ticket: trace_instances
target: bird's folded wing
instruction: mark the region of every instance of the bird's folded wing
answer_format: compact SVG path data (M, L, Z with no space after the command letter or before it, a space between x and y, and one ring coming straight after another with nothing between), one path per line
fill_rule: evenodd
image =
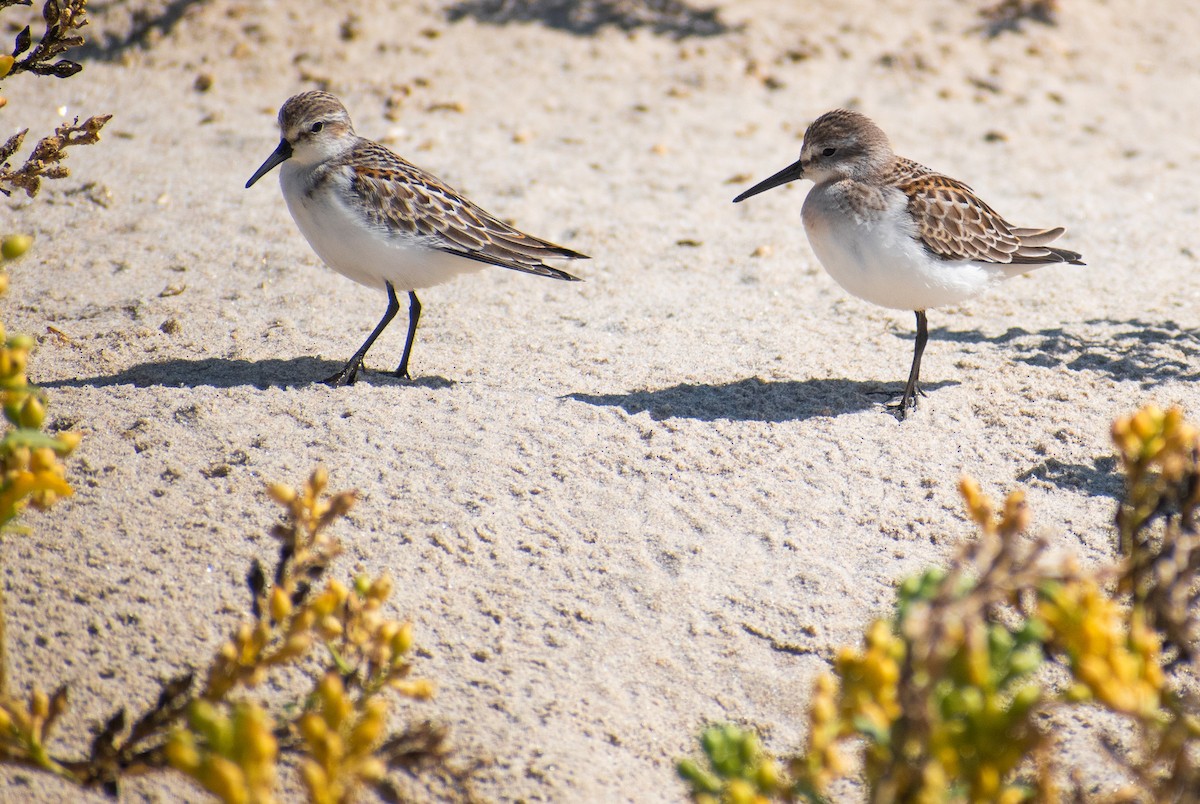
M908 209L915 222L918 236L929 251L947 260L963 260L1004 264L1037 265L1066 262L1083 265L1079 253L1047 246L1065 232L1061 227L1042 229L1014 227L974 194L969 186L952 178L932 172L918 175L899 186L908 198Z
M908 197L908 208L917 228L917 234L931 252L946 259L1004 263L1023 262L1021 239L1003 218L975 195L967 185L943 175L931 173L918 176L899 187Z
M378 227L397 236L423 239L430 248L510 269L560 278L575 278L562 271L543 265L543 259L583 259L585 255L523 233L491 215L431 175L391 154L388 166L355 166L350 183L363 204L362 212Z

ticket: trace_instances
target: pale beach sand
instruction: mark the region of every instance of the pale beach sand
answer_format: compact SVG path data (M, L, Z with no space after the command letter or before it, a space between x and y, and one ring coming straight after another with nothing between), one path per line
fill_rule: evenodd
M1185 3L1064 2L1060 22L985 37L975 2L753 1L719 6L726 33L678 38L647 27L579 33L533 21L496 25L438 3L215 0L181 7L144 41L123 47L131 4L93 2L95 49L76 78L9 81L3 131L47 132L63 116L113 113L101 143L71 153L72 177L48 185L37 200L4 199L0 230L34 234L31 254L11 266L5 326L40 336L30 375L51 393L50 415L88 434L68 467L78 493L46 514L30 513L2 545L12 683L72 686L60 752L79 753L119 701L148 705L161 679L204 664L246 611L249 562L274 556L266 481L297 483L322 462L335 489L359 489L361 500L337 531L347 549L334 574L390 572L398 582L390 613L415 621L419 673L440 683L438 698L396 712L446 722L461 759L484 759L475 787L484 799L568 802L682 800L673 767L705 722L730 719L759 727L772 751L800 748L813 678L876 617L889 613L898 580L946 560L971 533L955 487L965 472L995 496L1026 488L1037 531L1090 564L1114 557L1112 510L1120 485L1107 433L1112 419L1149 400L1200 415L1199 72L1200 9ZM593 256L568 268L587 281L568 284L491 268L426 292L409 385L378 371L348 389L313 384L342 366L380 317L385 299L324 268L293 226L273 175L246 191L242 185L278 142L274 113L290 94L323 85L343 99L357 127L526 231ZM930 395L902 426L879 408L876 389L899 391L910 361L914 317L850 298L818 266L799 223L804 182L734 207L735 194L796 159L805 126L822 111L850 104L888 131L897 152L964 180L1017 225L1068 227L1059 245L1081 252L1089 265L1040 269L960 308L932 311L923 374ZM0 771L0 800L104 800L29 771ZM196 789L165 774L128 781L125 800L196 800ZM372 369L394 369L403 345L403 311L367 359ZM359 17L355 39L341 35L351 10Z

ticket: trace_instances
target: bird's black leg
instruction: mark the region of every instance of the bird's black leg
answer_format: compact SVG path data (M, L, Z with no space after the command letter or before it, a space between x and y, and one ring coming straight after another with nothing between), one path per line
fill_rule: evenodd
M365 355L376 340L396 315L399 309L399 304L393 286L389 281L385 285L388 297L388 305L383 317L359 349L340 371L323 381L332 387L339 387L345 385L353 385L362 366Z
M410 301L408 329L405 346L401 362L395 373L397 377L404 379L411 379L408 368L411 351L415 338L416 331L422 307L414 291L409 291L409 297Z
M903 420L906 416L908 410L916 408L918 395L925 396L924 392L920 389L919 382L920 366L922 357L928 338L928 330L926 314L924 310L915 310L917 329L913 360L908 381L896 411L897 418Z

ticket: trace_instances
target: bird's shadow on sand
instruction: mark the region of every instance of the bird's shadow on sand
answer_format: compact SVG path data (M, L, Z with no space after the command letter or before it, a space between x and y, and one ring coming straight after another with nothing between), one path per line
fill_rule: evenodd
M623 30L648 29L658 35L677 39L718 36L733 30L720 19L717 8L697 8L682 0L461 0L447 8L446 15L452 23L468 17L487 24L534 23L578 36L594 36L607 26Z
M1015 326L998 336L989 336L977 330L954 330L940 328L929 331L932 339L962 343L992 343L1011 353L1011 359L1034 366L1094 372L1116 381L1134 381L1147 389L1165 381L1200 381L1200 331L1186 328L1171 320L1161 321L1092 319L1073 326L1071 332L1061 327L1031 331Z
M1200 381L1200 333L1171 321L1120 320L1107 318L1088 320L1072 326L1030 331L1016 326L995 337L976 330L932 329L931 340L965 344L991 344L1007 353L1007 359L1035 366L1093 373L1118 381L1132 381L1146 389L1167 381ZM660 389L608 394L572 393L567 398L599 406L619 407L630 413L647 412L655 419L686 418L710 421L719 419L780 422L851 413L877 406L901 389L899 385L832 379L768 382L754 377L723 384L682 384ZM1056 464L1039 467L1030 475L1058 485L1104 496L1120 493L1106 464L1092 467ZM928 391L956 383L922 383Z
M1117 382L1133 382L1144 390L1169 382L1192 382L1200 380L1200 331L1187 328L1173 321L1122 320L1106 318L1089 320L1071 325L1070 329L1054 328L1030 331L1015 326L999 336L987 336L977 330L957 331L942 329L931 331L931 338L962 343L992 343L1005 350L1011 360L1039 367L1078 372L1090 372ZM1124 482L1115 457L1108 455L1092 459L1090 463L1066 463L1054 458L1047 458L1017 477L1020 482L1041 481L1065 490L1116 500L1122 497Z
M816 417L831 417L873 408L884 411L883 403L899 396L903 386L841 379L814 379L799 381L767 381L753 377L722 384L680 384L662 389L609 394L571 393L566 398L602 407L618 407L632 414L648 412L653 420L688 418L703 421L723 420L777 422L804 420ZM958 383L953 382L922 383L927 392Z
M1118 471L1117 457L1110 455L1093 459L1091 465L1070 463L1066 463L1050 457L1017 476L1016 480L1023 483L1033 480L1040 480L1061 489L1081 493L1095 497L1105 497L1115 500L1122 498L1124 484L1123 477Z
M274 359L254 361L220 358L207 358L194 360L178 359L141 364L113 374L43 382L39 387L48 388L99 387L129 385L136 387L223 388L252 387L260 389L301 387L317 384L340 369L344 364L312 357L301 357L286 360ZM454 382L441 376L428 376L407 380L397 378L389 371L368 370L359 373L357 384L377 386L415 386L433 389L453 387Z

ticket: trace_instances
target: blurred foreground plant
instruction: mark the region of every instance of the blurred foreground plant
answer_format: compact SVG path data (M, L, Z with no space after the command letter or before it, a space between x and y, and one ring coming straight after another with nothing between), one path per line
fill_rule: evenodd
M83 786L100 786L115 795L120 777L170 766L186 774L211 794L227 802L274 802L280 756L295 756L310 800L317 802L348 802L360 788L374 789L390 801L402 798L388 771L401 770L412 776L427 768L462 798L469 798L465 773L446 764L445 729L422 721L388 737L389 692L421 701L433 696L432 682L411 677L412 624L388 619L382 608L393 587L389 577L359 578L349 587L333 579L316 588L341 547L327 530L354 505L354 493L326 494L327 474L318 468L299 491L280 485L270 486L270 496L287 510L286 520L272 530L280 545L278 561L269 578L256 561L247 577L253 601L251 614L217 650L202 685L190 673L163 684L158 701L128 726L124 708L115 714L96 737L86 758L72 761L52 756L48 745L51 729L68 702L65 687L50 697L36 688L27 701L0 699L0 760L44 769ZM273 711L249 695L274 674L299 669L313 679L311 691L297 702ZM314 667L315 648L322 648L326 658Z
M716 725L705 728L699 739L710 768L703 768L693 760L687 759L678 762L678 773L691 785L694 801L710 804L722 801L744 804L767 801L774 795L787 796L790 783L776 761L764 752L755 733L730 725Z
M3 407L5 429L0 447L0 529L9 524L28 503L45 510L59 498L73 493L59 459L68 454L78 445L81 435L69 432L51 435L44 432L47 402L44 394L28 383L26 370L34 339L27 335L8 335L0 322L0 403ZM30 238L20 236L9 236L0 239L0 293L7 291L8 279L2 263L21 256L30 246Z
M27 335L9 336L0 322L0 398L5 420L3 437L0 441L0 536L28 503L42 510L48 508L57 500L72 493L60 460L77 446L81 438L78 433L68 432L51 435L44 432L46 400L39 390L29 385L26 374L27 361L35 341ZM36 688L24 701L13 698L8 691L6 645L6 615L3 595L0 589L0 759L7 758L10 744L21 754L35 758L43 767L54 772L61 770L45 752L45 741L66 706L66 688L61 688L50 697ZM10 236L0 239L0 295L7 291L8 279L2 263L22 256L30 244L30 238Z
M750 734L730 727L710 727L701 738L708 768L686 759L678 767L695 801L823 800L831 782L849 772L841 749L850 740L863 747L862 768L871 801L1015 802L1029 799L1058 800L1069 793L1055 788L1062 778L1033 719L1035 714L1093 701L1128 719L1137 743L1132 750L1109 758L1135 783L1124 800L1190 800L1200 788L1200 701L1187 685L1198 679L1197 652L1200 541L1195 524L1200 495L1200 438L1179 412L1147 408L1114 424L1113 434L1126 476L1126 492L1116 515L1123 558L1117 565L1083 573L1071 559L1050 559L1045 540L1022 537L1029 518L1020 491L1010 495L999 514L973 481L965 479L959 488L981 536L962 549L947 571L932 570L901 584L894 617L871 624L861 649L842 649L831 673L819 677L810 709L808 747L763 784L758 769L775 766ZM1069 673L1071 682L1060 692L1037 671L1047 656ZM754 744L754 750L720 752L716 746Z

